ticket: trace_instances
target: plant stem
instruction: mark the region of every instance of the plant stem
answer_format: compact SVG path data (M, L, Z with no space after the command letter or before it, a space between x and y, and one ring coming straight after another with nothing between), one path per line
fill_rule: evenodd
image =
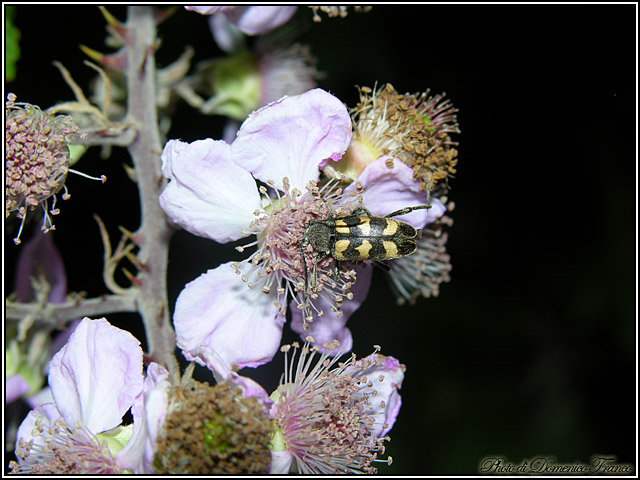
M154 55L156 44L156 25L152 6L131 6L128 10L127 30L127 48L128 114L131 122L137 126L139 134L129 148L134 164L141 202L141 224L135 236L140 249L137 256L143 267L139 273L140 289L136 304L144 323L148 344L148 359L164 365L174 375L178 373L178 366L174 355L175 345L175 335L169 317L166 282L169 243L172 231L159 204L158 198L166 182L162 175L160 155L162 150L158 128L158 118L156 106L156 71Z
M137 308L135 297L126 295L105 295L97 298L68 300L62 303L49 303L42 305L35 302L29 303L5 301L5 319L9 322L16 322L28 317L32 318L34 326L40 326L52 329L57 328L72 320L87 317L93 318L110 313L127 312L135 312Z

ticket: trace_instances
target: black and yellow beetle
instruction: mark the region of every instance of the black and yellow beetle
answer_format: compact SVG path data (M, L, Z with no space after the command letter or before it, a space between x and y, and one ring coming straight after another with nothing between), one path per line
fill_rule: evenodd
M405 222L391 219L390 217L405 215L415 210L431 208L431 205L421 205L401 209L384 216L376 216L364 207L358 207L352 214L345 216L311 220L306 226L300 243L305 270L305 293L308 289L307 268L304 252L308 244L317 252L313 268L313 291L317 284L316 270L318 262L330 256L336 260L334 272L337 279L339 261L381 261L394 259L410 255L416 251L417 245L418 230Z

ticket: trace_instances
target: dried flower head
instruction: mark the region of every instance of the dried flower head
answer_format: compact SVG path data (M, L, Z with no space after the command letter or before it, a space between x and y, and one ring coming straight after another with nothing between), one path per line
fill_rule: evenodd
M269 448L269 439L273 432L273 425L264 406L257 397L245 397L240 390L231 384L221 383L213 387L192 380L189 385L178 386L169 390L167 411L163 427L163 432L157 440L155 461L156 473L195 474L265 474L269 472L271 461L271 454Z
M60 212L55 207L56 198L55 194L64 188L63 200L69 197L64 184L69 168L69 152L67 136L77 130L68 116L51 116L36 106L26 103L15 104L16 95L9 93L7 99L5 108L6 120L6 157L5 166L6 192L5 209L7 218L13 212L22 220L18 234L14 240L16 244L20 243L20 236L28 210L34 210L38 204L43 204L44 216L42 230L46 232L54 228L50 216ZM48 211L48 200L52 197L52 210Z
M455 115L457 111L443 93L432 97L428 91L415 94L399 94L392 85L388 84L376 90L365 87L360 88L360 101L351 112L354 126L354 135L351 146L341 161L332 167L354 179L368 164L384 155L399 159L413 169L413 177L422 190L426 190L428 203L437 184L445 193L448 189L447 178L456 173L457 156L456 143L451 140L449 133L460 133Z
M69 168L70 155L69 146L69 136L79 130L68 116L55 116L34 105L26 103L15 103L16 95L9 92L5 106L6 126L5 130L6 142L5 173L6 191L5 210L7 219L13 211L21 221L18 233L13 242L20 245L20 236L29 210L34 210L39 203L43 207L44 215L42 230L46 233L55 228L50 217L59 214L59 209L55 208L56 202L56 194L64 188L62 199L66 200L70 197L64 184L69 171L88 177ZM102 176L99 180L105 181L106 177ZM52 198L51 210L48 202Z
M413 255L401 258L389 263L389 270L387 274L398 304L402 305L408 302L413 305L420 296L428 298L439 296L439 285L449 281L451 269L450 256L445 249L449 234L443 231L445 226L450 227L453 223L452 217L443 215L431 223L425 226L421 232L421 237L417 242L417 249ZM447 206L447 211L452 211L454 207L453 202L447 202L447 198L443 196L437 199Z

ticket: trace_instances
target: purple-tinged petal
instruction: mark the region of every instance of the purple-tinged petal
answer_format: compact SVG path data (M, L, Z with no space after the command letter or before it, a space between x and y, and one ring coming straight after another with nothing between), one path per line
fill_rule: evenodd
M245 37L238 27L229 21L225 15L210 15L208 22L212 35L217 45L226 53L230 54L243 48ZM233 133L235 138L236 129ZM225 139L224 135L222 138Z
M57 406L69 426L79 422L95 434L114 428L121 423L122 417L131 406L137 396L142 390L142 352L139 341L128 332L112 326L104 319L93 320L84 318L71 336L68 343L51 359L48 380Z
M43 275L50 287L48 301L52 303L60 303L65 300L67 291L66 275L62 259L52 240L52 235L37 231L29 242L22 247L17 263L16 278L16 301L25 302L35 299L35 295L31 282L31 278Z
M313 304L323 311L323 315L315 317L313 322L309 323L309 330L304 330L301 310L295 308L295 301L291 303L290 308L292 321L291 326L292 330L299 334L303 340L309 335L313 337L316 345L320 346L323 352L322 344L331 343L337 339L340 343L339 350L334 351L333 355L350 351L353 343L351 331L346 327L346 323L352 314L356 311L366 298L371 282L373 268L369 265L355 265L351 266L356 272L356 281L350 290L354 297L350 300L344 299L341 309L342 315L338 316L331 309L331 304L322 295Z
M209 15L231 11L238 7L230 6L204 6L201 5L197 6L185 6L185 9L191 11L205 15Z
M41 435L32 436L38 424L42 425L45 430L49 427L53 425L54 422L62 417L55 404L51 403L47 403L39 406L29 412L19 427L17 433L17 439L21 439L25 442L33 441L35 445L45 446L45 442L44 437Z
M230 381L241 389L245 397L255 397L261 400L266 409L268 410L272 407L274 403L269 396L269 395L259 383L248 377L242 376L234 372L233 371L228 381Z
M297 6L244 6L225 11L225 14L230 21L238 26L241 31L247 35L262 35L280 26L288 21L296 12Z
M371 431L375 437L380 438L390 431L397 417L401 404L401 400L398 390L401 386L404 378L405 366L401 364L395 358L377 354L373 354L360 361L363 362L370 362L371 366L360 373L367 378L370 383L359 392L363 394L368 394L370 401L369 408L363 412L374 417L375 423ZM345 373L353 372L353 367L349 367Z
M168 141L162 154L162 169L164 176L171 180L160 196L160 205L173 221L191 233L223 243L241 238L243 232L255 218L253 212L261 207L260 198L255 181L249 172L232 162L230 148L226 142L207 139L189 143L173 140Z
M383 216L406 207L418 206L426 203L426 193L419 190L419 186L413 179L413 173L411 168L397 159L393 161L393 165L390 169L386 163L390 156L383 156L366 167L357 180L362 183L364 190L362 195L365 207L375 215ZM443 204L438 199L431 199L432 208L417 210L405 215L392 218L403 221L417 228L422 228L443 215L446 210ZM355 190L355 184L351 184L345 190L345 195Z
M49 403L54 403L54 399L50 387L46 386L34 394L30 396L25 399L27 403L31 408L35 408L44 404Z
M116 455L116 462L120 468L131 470L137 474L151 474L156 472L153 463L156 452L155 446L165 420L168 402L168 392L170 386L168 371L162 366L152 362L147 369L143 393L137 397L132 407L132 413L134 418L133 431L131 438L124 448Z
M288 6L185 6L185 9L205 15L213 15L222 13L246 35L263 35L287 22L296 12L297 6Z
M271 465L270 469L269 474L279 474L283 475L289 473L291 465L293 461L293 457L291 453L287 450L283 451L277 452L271 452Z
M68 341L71 335L81 320L77 319L72 321L67 324L64 330L54 337L49 347L49 349L51 356L55 355Z
M19 398L23 395L28 391L30 387L27 381L19 374L15 374L7 377L5 385L5 404L11 403Z
M217 360L208 356L209 350L199 348L206 345L235 369L246 367L256 367L269 361L279 348L285 316L278 313L278 308L274 306L275 294L265 295L258 284L257 273L253 270L247 273L248 282L243 282L232 268L229 262L207 272L185 286L177 299L174 315L174 322L178 344L187 360L195 361L204 366ZM253 282L253 288L248 287L249 282Z
M302 193L310 180L318 181L319 175L319 165L325 159L345 152L351 142L351 121L347 109L341 101L322 89L314 89L298 96L283 98L251 114L241 126L236 139L231 146L234 161L248 170L257 178L265 182L272 180L278 188L282 189L283 178L287 177L292 188L298 188Z
M260 384L250 378L239 375L233 371L231 367L217 352L207 345L200 345L196 352L192 352L192 356L197 357L198 363L202 362L213 373L216 380L219 383L224 381L232 383L239 387L242 391L245 397L256 397L262 400L267 409L271 408L273 402L269 397L269 395Z

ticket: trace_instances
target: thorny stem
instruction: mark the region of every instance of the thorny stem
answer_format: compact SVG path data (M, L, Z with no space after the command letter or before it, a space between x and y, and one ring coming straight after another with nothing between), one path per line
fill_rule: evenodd
M141 226L131 237L140 248L135 262L140 266L136 282L140 286L122 293L89 299L71 300L57 304L23 303L6 301L6 319L51 329L63 326L68 321L86 316L91 317L119 312L138 312L142 318L147 338L148 352L145 358L163 365L175 376L180 375L175 355L175 335L169 316L166 282L169 243L172 231L159 204L158 198L166 183L161 171L161 146L156 105L156 74L154 54L156 43L156 21L152 7L142 6L131 6L128 11L126 30L128 101L128 123L134 126L120 131L117 137L101 141L98 134L94 144L106 144L127 145L133 161L141 202ZM80 90L80 99L85 97Z
M25 318L30 318L36 327L45 327L49 329L57 328L71 320L86 317L94 318L101 315L112 313L136 311L136 302L135 297L128 295L105 295L100 297L88 299L79 299L68 300L62 303L45 303L47 304L12 302L7 299L5 303L7 320L21 320Z
M160 156L162 149L157 119L154 47L156 43L156 24L152 6L131 6L128 10L127 32L129 36L127 57L128 63L127 79L128 83L128 114L130 119L138 128L139 135L129 148L135 169L141 201L141 225L135 235L140 248L137 258L144 267L139 273L140 288L137 303L138 310L143 320L149 349L147 358L163 365L175 375L179 370L174 356L175 336L170 320L167 298L166 277L171 229L159 204L158 198L166 182L162 177Z

